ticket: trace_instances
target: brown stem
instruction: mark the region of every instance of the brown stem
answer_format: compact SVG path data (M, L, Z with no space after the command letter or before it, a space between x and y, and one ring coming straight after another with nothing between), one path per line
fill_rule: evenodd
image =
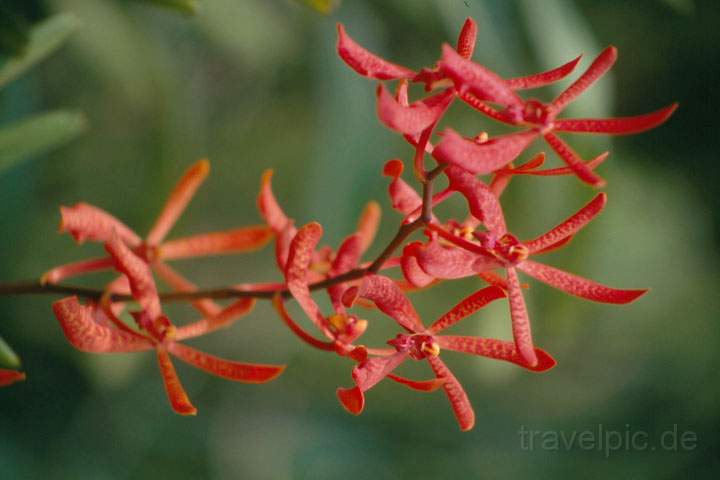
M433 180L445 169L446 165L440 165L428 173L423 184L423 201L421 217L410 223L401 225L396 234L387 246L367 268L357 268L342 274L309 285L310 290L317 290L324 289L330 286L358 279L368 274L374 274L381 270L384 264L411 234L429 223L432 217L432 210ZM48 294L75 295L85 298L99 300L105 292L103 290L76 286L43 283L38 280L13 283L0 284L0 296L9 295ZM220 299L243 298L271 299L278 293L284 298L289 298L292 294L286 289L275 291L253 291L226 287L216 289L198 290L190 292L170 292L158 294L163 302L184 301L189 301L201 299ZM111 301L133 301L132 296L115 294L111 296Z

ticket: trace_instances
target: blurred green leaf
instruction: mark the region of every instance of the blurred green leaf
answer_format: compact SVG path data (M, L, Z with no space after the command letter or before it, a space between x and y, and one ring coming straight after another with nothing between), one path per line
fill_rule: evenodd
M161 7L174 10L187 15L193 15L197 14L199 9L197 1L193 0L139 0L145 3L149 3Z
M31 30L30 39L25 51L22 55L9 59L0 69L0 89L28 69L46 57L60 46L76 28L78 24L77 18L69 14L60 14L40 23Z
M16 369L21 366L21 362L18 356L12 349L4 340L0 335L0 367L11 368Z
M0 5L0 51L5 51L13 55L18 55L24 53L25 48L29 41L29 29L27 23L20 17L1 4Z
M86 128L87 123L83 114L74 112L62 111L56 111L37 115L17 122L0 130L0 172L35 154L41 153L68 141L83 132Z
M331 13L336 9L340 2L340 0L296 0L296 1L317 11L323 14L327 15Z
M684 15L692 15L695 10L695 5L693 0L660 0L674 10L677 14Z

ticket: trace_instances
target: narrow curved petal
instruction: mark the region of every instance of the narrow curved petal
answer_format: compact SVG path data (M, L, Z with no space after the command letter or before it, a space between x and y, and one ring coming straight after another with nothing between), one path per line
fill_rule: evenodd
M404 277L413 287L422 288L431 284L435 279L433 276L429 275L420 267L416 255L418 250L422 248L422 244L419 242L414 242L409 244L403 249L403 253L401 259L401 267Z
M382 80L408 78L413 78L416 74L411 70L383 59L365 49L354 41L347 33L343 25L338 22L337 27L338 37L337 50L340 57L354 70L361 75L371 78Z
M307 275L312 255L323 233L322 226L316 222L311 222L300 228L291 243L286 267L285 276L288 289L306 314L325 335L332 339L332 335L328 329L324 318L317 304L312 297L308 286Z
M94 307L86 306L80 304L77 297L68 297L53 303L53 310L68 341L78 350L95 353L111 353L145 351L153 348L153 343L145 336L127 331L121 330L97 323L94 318Z
M159 318L162 314L160 303L156 287L150 268L147 263L130 250L120 239L116 236L105 243L105 249L114 259L116 269L127 277L130 285L133 297L138 301L142 308L152 320Z
M15 370L5 369L0 368L0 387L8 386L18 381L22 381L26 379L26 374Z
M408 106L402 106L390 93L384 85L380 84L377 89L377 114L382 123L392 130L408 135L418 134L438 121L454 97L454 89L448 89L440 93L413 103Z
M375 201L369 201L366 205L361 214L357 224L356 231L359 235L361 240L361 251L364 253L372 244L378 231L382 215L382 211L380 205Z
M353 379L360 390L364 392L368 390L374 386L387 376L408 358L408 352L398 352L390 356L369 358L359 364L353 368L352 375Z
M540 170L528 169L520 170L516 170L512 173L514 174L540 176L550 176L573 175L576 173L569 167L558 167L560 168L555 168ZM609 152L603 152L603 153L584 163L591 172L604 162L609 157Z
M157 354L158 363L168 398L174 411L181 415L197 415L197 410L190 401L181 383L167 351L161 347L157 347Z
M501 360L516 364L531 371L542 372L551 369L556 365L556 361L546 352L538 347L534 349L538 361L536 365L531 367L524 363L517 350L513 342L504 341L479 337L457 336L439 336L435 338L442 349L472 354L494 359Z
M609 46L602 52L596 58L587 70L572 84L557 97L552 103L554 109L558 112L562 111L565 107L586 90L612 67L617 59L617 51L615 47Z
M516 159L531 143L538 136L538 132L530 130L495 137L483 143L479 143L465 138L450 128L442 133L442 139L435 147L432 155L438 162L458 166L471 173L483 175L496 171Z
M488 255L480 255L475 252L460 248L445 246L435 240L429 242L421 248L417 248L415 255L418 265L430 276L441 279L455 279L468 277L478 273L496 268L500 265L496 258Z
M449 188L460 192L467 200L470 211L474 217L480 220L490 232L500 237L507 232L503 211L497 198L487 186L470 173L458 167L451 167L444 169L450 183Z
M197 286L182 275L172 267L160 261L153 263L153 268L160 278L178 292L191 292L197 290ZM217 303L210 299L199 299L191 302L194 308L205 317L212 317L217 315L224 309Z
M335 351L335 346L334 342L326 342L317 339L308 333L298 324L294 321L287 311L281 298L277 294L273 299L273 305L283 321L296 336L309 345L321 350L328 351Z
M443 388L450 402L455 416L462 431L469 431L474 427L475 421L475 414L465 391L462 386L446 365L439 357L429 356L427 358L431 367L437 378L445 380Z
M281 271L285 271L287 264L291 242L297 233L297 229L291 220L281 231L276 234L275 253L276 262Z
M505 292L501 288L494 286L489 286L476 292L464 299L432 324L428 330L433 335L451 326L482 308L493 301L506 296Z
M399 376L391 373L386 377L413 390L423 392L433 392L440 388L444 385L446 380L443 378L434 378L434 379L418 381Z
M166 346L168 352L185 362L197 368L222 378L243 383L251 383L256 384L268 382L278 377L285 370L285 365L275 365L248 363L226 360L206 353L177 342L169 342Z
M478 29L476 22L472 18L468 17L465 21L458 38L456 50L461 57L467 59L471 58L475 48L476 40Z
M557 244L566 238L574 235L583 228L599 214L604 208L607 202L607 195L604 193L599 193L587 204L574 214L549 231L535 239L523 243L528 247L530 254L534 254L549 247Z
M553 287L575 296L598 302L616 304L625 304L633 301L649 291L645 289L635 289L631 290L615 289L546 265L527 260L518 266L522 271L536 279Z
M161 244L159 248L159 257L166 260L213 255L252 252L265 246L272 237L273 231L267 226L258 225L229 230L207 233L168 241Z
M345 273L357 267L359 263L362 252L362 238L356 233L346 238L338 249L336 256L328 273L328 279ZM347 285L342 283L329 286L327 290L334 308L338 312L344 311L344 307L342 303L342 295L347 288Z
M606 184L605 180L596 174L591 169L568 144L552 133L545 133L544 138L551 147L560 157L580 180L595 187L601 187Z
M422 199L418 193L408 184L401 178L404 167L403 162L397 159L393 159L386 163L383 170L384 175L393 178L388 188L389 193L393 209L405 215L409 214L422 206Z
M220 329L226 328L252 311L256 303L255 299L249 298L241 298L226 307L216 314L189 324L181 326L176 328L173 338L176 340L182 340L208 334Z
M198 189L204 181L209 173L210 169L210 164L208 160L204 159L192 165L186 172L174 188L149 233L146 240L149 245L158 245L172 228L187 206Z
M563 79L573 71L583 56L581 55L570 61L556 68L543 72L522 77L507 79L506 81L513 90L520 90L533 89L549 85Z
M548 245L540 249L530 252L534 255L540 255L550 253L554 251L558 250L564 247L570 243L574 237L574 235L570 235L565 237L554 243Z
M268 169L263 172L261 179L261 185L257 200L258 208L267 225L277 234L287 227L289 220L277 201L272 190L272 183L273 169Z
M412 304L402 291L394 281L386 277L378 275L368 275L363 280L359 288L358 296L368 299L375 303L378 309L398 322L402 327L411 332L421 332L426 330Z
M60 282L65 279L88 273L100 271L112 268L114 264L112 258L105 257L81 261L67 264L56 267L43 274L41 278L41 283L55 284Z
M70 207L60 206L61 216L60 232L69 232L79 244L88 241L104 242L109 240L115 231L124 242L132 247L139 245L143 241L137 234L115 217L101 209L82 202Z
M529 367L535 367L538 363L538 358L534 350L529 316L516 271L512 267L507 269L508 292L512 325L512 329L514 340L519 356L522 360L523 364Z
M507 106L515 106L522 107L523 102L504 80L499 76L481 65L464 58L451 46L444 44L442 48L442 57L438 65L441 71L453 80L457 89L461 92L470 92L480 100L488 101Z
M516 125L517 121L512 117L506 114L505 111L500 111L488 105L470 92L458 92L458 96L466 103L473 108L487 116L497 121L511 125Z
M554 121L554 130L558 131L620 135L629 134L636 134L657 127L666 121L678 107L678 103L674 103L666 107L657 111L646 114L628 117L611 118L603 119L560 119Z

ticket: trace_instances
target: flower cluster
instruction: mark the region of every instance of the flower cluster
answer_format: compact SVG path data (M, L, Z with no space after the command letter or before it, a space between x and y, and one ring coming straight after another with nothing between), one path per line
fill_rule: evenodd
M285 367L224 360L188 346L181 342L229 326L252 310L256 299L271 300L281 319L295 336L310 346L352 360L352 387L336 389L341 406L356 415L363 411L368 390L386 378L423 393L443 389L462 431L474 427L474 410L460 382L441 359L443 349L512 363L534 372L544 372L557 364L550 354L534 345L530 320L518 271L571 295L598 302L625 305L648 291L612 288L537 261L536 257L563 247L606 207L607 194L599 193L575 213L535 239L521 240L508 229L500 198L514 176L572 176L596 188L606 183L596 172L608 153L584 161L557 133L632 134L656 127L673 113L676 103L650 114L610 119L559 119L564 108L603 75L616 61L616 48L607 47L581 76L551 102L521 97L519 92L558 82L571 74L581 57L546 72L508 79L471 60L478 26L469 18L462 27L456 47L445 45L435 66L414 70L380 58L357 44L339 24L337 48L340 57L360 75L379 81L397 81L393 92L382 82L377 87L377 115L384 125L403 136L412 148L413 171L421 192L403 178L404 163L397 159L388 160L381 172L390 179L388 191L392 207L402 216L397 234L374 260L362 259L377 233L382 208L371 200L361 213L356 229L336 248L319 245L324 230L317 221L298 226L285 213L272 190L272 170L263 173L257 203L265 224L171 240L164 239L210 170L206 160L192 166L173 191L145 240L117 219L99 208L82 203L61 209L61 231L67 231L78 241L103 242L108 256L59 266L42 276L44 285L55 285L71 277L101 270L114 270L119 276L95 294L77 292L90 299L83 305L75 295L56 302L52 307L69 342L80 350L98 353L155 350L172 409L181 414L195 413L170 360L170 355L215 375L244 383L262 383L276 378ZM201 290L169 265L168 261L207 255L250 252L273 240L279 279L271 283L245 283L218 290ZM475 276L487 284L426 327L409 298L436 283ZM507 299L513 339L507 340L446 334L446 330L491 302ZM520 129L512 133L491 138L484 131L467 138L448 126L436 133L443 116L457 98L492 119ZM361 340L370 323L356 314L357 305L381 311L400 328L386 346L367 346ZM187 299L203 317L194 323L177 327L163 312L161 300ZM566 165L544 169L545 154L538 153L522 165L513 164L540 136ZM456 194L467 202L467 216L462 219L440 219L433 208ZM397 375L396 370L409 359L428 362L434 378L419 380ZM291 317L284 303L291 298L297 302L316 332L309 331ZM410 101L409 84L422 84L428 96ZM325 290L332 308L325 313L312 294ZM175 291L159 295L154 274ZM445 188L434 193L434 187L442 175L448 180ZM12 382L15 377L0 370L0 384ZM223 307L214 300L235 297L235 302ZM128 301L134 301L139 307L124 315Z

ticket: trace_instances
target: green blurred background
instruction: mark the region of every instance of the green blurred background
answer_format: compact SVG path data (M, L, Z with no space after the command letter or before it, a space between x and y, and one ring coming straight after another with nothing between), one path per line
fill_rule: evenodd
M375 198L388 207L381 167L389 157L412 158L409 146L375 120L373 84L353 73L335 54L335 22L343 21L353 37L372 50L415 69L436 61L442 40L453 42L465 17L474 16L481 28L474 58L507 77L550 68L585 52L582 68L607 44L616 44L621 54L615 69L567 112L596 117L645 113L677 100L681 107L666 125L639 136L618 138L573 136L571 142L586 159L610 148L611 156L600 172L609 180L609 209L564 250L547 258L549 263L618 287L652 287L652 292L633 305L618 307L583 302L534 282L527 296L537 343L554 354L560 364L541 376L500 363L450 353L444 357L464 384L478 415L471 433L460 433L443 393L420 394L384 381L369 393L367 410L358 419L343 412L334 395L337 385L349 386L351 362L306 347L289 334L266 303L228 331L195 341L194 345L230 359L289 364L281 379L263 386L232 384L179 364L179 373L200 415L185 419L170 412L152 354L94 355L77 352L66 343L50 309L51 297L0 297L0 334L22 358L28 381L0 390L0 478L99 479L180 478L314 479L337 478L716 478L720 456L718 241L720 234L716 124L720 50L720 3L714 1L466 0L346 0L328 17L290 0L199 0L200 12L193 17L135 2L101 0L2 1L2 6L31 25L57 12L72 12L80 25L62 49L0 92L0 126L49 109L84 113L88 130L73 141L0 173L0 282L34 278L52 266L101 252L94 246L76 247L68 236L57 235L58 206L83 200L107 209L141 232L146 231L176 179L199 157L211 158L213 173L173 232L173 236L260 222L254 203L261 171L272 166L279 200L299 223L317 219L326 227L325 242L335 245L351 230L364 202ZM541 233L583 205L594 193L572 178L520 178L511 185L505 202L511 228L524 238ZM571 433L602 429L646 433L656 449L584 450L578 446L523 449L519 429ZM269 247L259 254L176 264L205 287L279 278ZM480 284L468 279L415 295L419 311L430 321ZM458 326L456 332L510 338L508 307L499 302ZM502 131L459 103L447 119L466 134ZM695 432L697 447L670 452L656 445L663 431ZM387 209L373 256L392 235L399 217ZM375 321L367 337L378 342L396 332L387 320ZM177 324L196 318L189 308L174 305L168 309ZM423 365L412 365L406 372L428 375ZM442 213L462 212L460 202L447 206ZM94 276L85 284L96 285L108 277ZM546 148L537 143L526 155Z

